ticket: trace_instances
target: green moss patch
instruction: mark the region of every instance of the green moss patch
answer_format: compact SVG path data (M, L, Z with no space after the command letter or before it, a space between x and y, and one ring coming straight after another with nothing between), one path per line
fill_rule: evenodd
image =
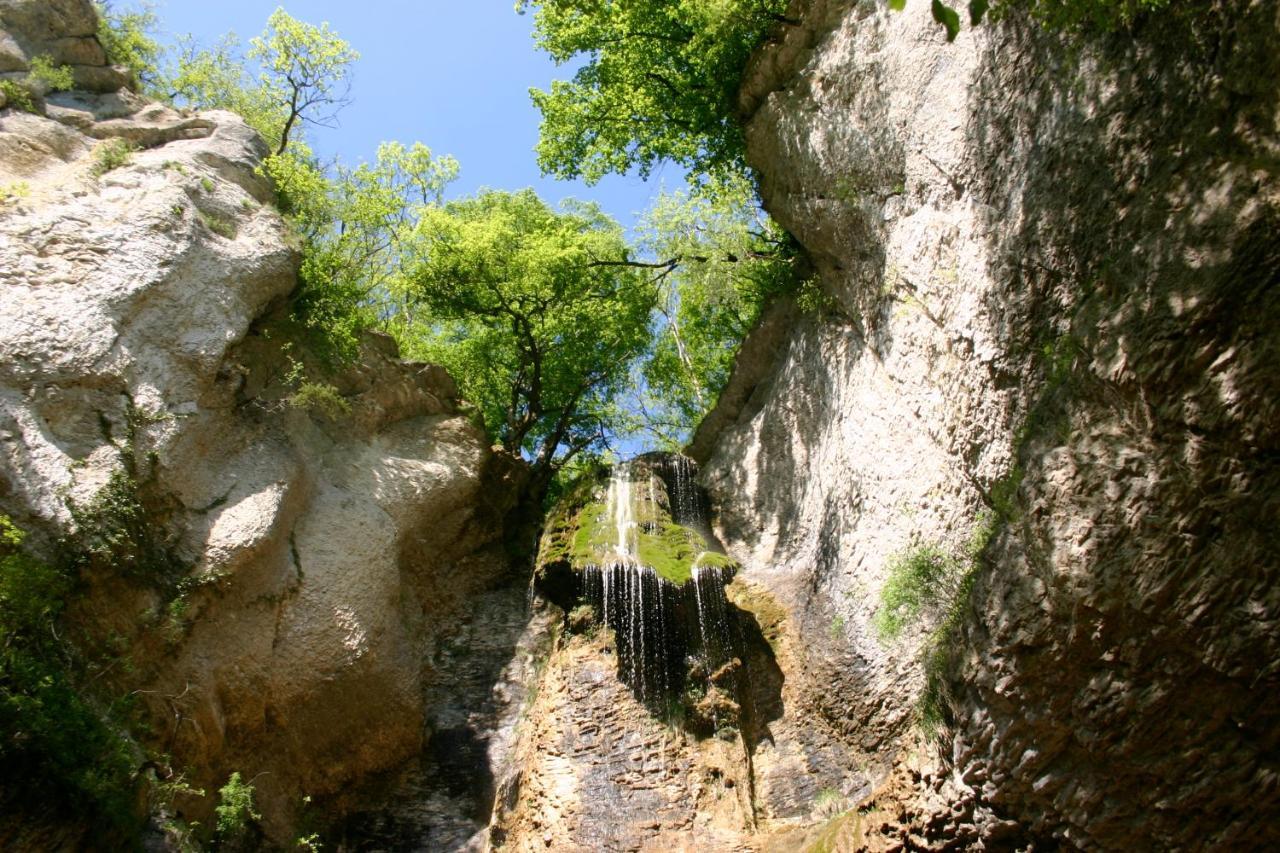
M608 507L601 494L602 489L598 483L594 489L579 489L567 496L549 517L542 543L539 565L547 568L565 563L575 571L607 562L615 552L617 534ZM673 522L663 506L657 501L638 500L635 505L637 557L640 563L652 567L659 576L679 586L691 579L695 565L731 568L736 564L726 555L710 549L710 544L700 532Z

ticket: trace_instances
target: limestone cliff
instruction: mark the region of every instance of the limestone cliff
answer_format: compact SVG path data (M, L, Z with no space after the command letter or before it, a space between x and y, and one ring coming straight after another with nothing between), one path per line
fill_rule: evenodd
M1235 2L1144 19L1132 34L1056 36L1013 15L945 43L923 2L892 15L880 4L812 0L795 7L800 22L756 56L741 95L752 163L760 171L766 207L811 253L833 305L798 322L776 354L748 342L734 386L744 389L695 441L724 542L751 581L783 603L799 655L788 665L778 734L756 760L761 809L782 818L804 809L771 789L770 777L825 779L862 808L830 832L852 847L1054 843L1090 849L1266 849L1277 843L1276 726L1278 585L1277 377L1277 109L1274 86L1280 42L1276 3ZM953 550L994 518L995 537L982 554L942 676L955 712L939 752L912 733L924 675L915 656L928 624L896 643L881 640L872 626L890 563L921 543ZM842 747L834 768L801 729L817 720Z
M286 318L299 252L258 169L264 144L231 113L181 113L139 98L103 56L87 0L0 0L0 77L21 81L37 55L73 67L72 92L32 91L31 111L0 108L0 505L47 555L90 538L82 589L65 621L100 693L138 696L153 773L181 769L210 795L181 797L167 809L207 822L214 792L233 770L254 781L268 842L288 845L309 819L345 848L462 850L1269 849L1280 843L1276 708L1280 635L1277 321L1280 9L1273 0L1225 0L1142 20L1131 34L1055 34L1012 14L946 40L922 1L897 14L870 0L798 0L747 71L739 105L766 206L812 258L825 298L817 309L778 302L744 346L729 386L691 445L707 493L689 489L687 461L644 459L585 486L571 513L551 517L533 590L502 547L503 523L524 475L522 464L490 449L442 369L401 361L388 338L366 335L357 362L327 374ZM908 555L923 553L965 574L958 599L891 638L877 626L887 581ZM920 725L923 693L942 717L932 733ZM87 843L72 824L55 837L67 848ZM3 815L0 844L20 838Z
M501 545L503 517L519 487L521 464L493 453L441 368L400 361L390 339L366 336L357 363L321 379L332 388L317 402L298 395L293 360L314 369L303 340L286 349L280 308L294 287L298 250L257 167L267 152L258 136L232 113L181 113L137 97L104 61L88 0L0 3L0 67L19 80L32 57L43 54L73 65L78 85L72 92L38 92L33 111L0 110L0 390L0 506L51 552L56 539L86 535L86 524L126 532L128 559L119 560L119 538L92 564L68 622L89 657L112 661L93 682L96 691L139 696L152 729L146 745L210 796L179 799L178 813L206 822L213 795L234 769L254 782L268 835L290 844L306 796L337 814L351 785L420 754L426 736L467 733L468 720L454 704L488 697L524 627L525 596ZM476 619L501 627L487 633L492 652L455 667L440 648ZM470 693L439 682L461 671L483 683ZM138 508L142 524L113 518ZM122 138L134 149L108 148Z

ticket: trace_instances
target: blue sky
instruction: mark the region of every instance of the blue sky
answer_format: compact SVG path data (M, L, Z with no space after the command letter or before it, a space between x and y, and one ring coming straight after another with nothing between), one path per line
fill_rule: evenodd
M594 200L628 228L662 181L673 189L683 184L683 171L669 165L645 183L634 177L608 177L593 187L541 177L532 151L537 139L539 115L527 96L529 87L546 88L552 79L569 77L572 69L558 68L533 46L531 14L517 15L510 0L262 0L154 0L164 42L189 32L207 46L231 30L244 41L260 33L269 14L280 4L294 17L315 24L325 21L362 55L354 70L351 105L342 112L337 129L316 128L310 132L313 146L324 158L336 155L347 164L373 158L378 143L385 140L421 141L438 154L452 154L461 162L461 176L448 195L468 195L483 187L514 190L531 185L550 202L569 197ZM123 9L137 5L129 0L118 0Z

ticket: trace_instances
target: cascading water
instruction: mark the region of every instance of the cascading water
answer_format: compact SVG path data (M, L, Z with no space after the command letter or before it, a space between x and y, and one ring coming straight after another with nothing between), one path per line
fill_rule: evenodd
M679 698L688 687L699 698L727 685L712 683L712 678L737 657L725 588L734 571L722 553L710 550L703 498L694 481L696 471L691 459L675 456L649 457L614 467L609 481L605 505L599 517L601 560L581 566L582 596L593 605L598 620L614 632L619 675L642 702L657 706ZM674 527L683 541L697 543L680 554L688 556L683 566L665 567L675 578L662 575L652 563L662 558L649 552L661 536L672 537Z
M670 458L670 465L672 473L671 510L675 523L693 526L700 530L706 527L706 515L704 511L702 497L694 481L696 474L695 463L687 457L677 453Z

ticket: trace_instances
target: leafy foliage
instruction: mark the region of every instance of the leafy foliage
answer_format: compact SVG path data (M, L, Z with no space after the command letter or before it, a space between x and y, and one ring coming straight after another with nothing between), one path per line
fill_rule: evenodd
M0 80L0 91L4 96L8 106L27 112L37 112L33 92L40 94L48 92L70 89L74 82L72 70L67 65L57 66L48 55L38 55L31 60L29 71L21 81L9 79Z
M298 123L329 126L347 100L349 66L359 55L324 24L318 27L294 19L279 8L269 18L264 33L252 39L246 54L234 35L227 35L212 48L200 48L189 38L180 43L176 66L165 79L170 97L179 105L202 109L226 109L238 113L264 138L275 154L282 155L295 143ZM295 153L304 158L310 155L304 146Z
M639 247L659 264L659 296L657 307L661 319L641 370L644 390L641 399L643 427L661 442L673 446L683 443L713 404L729 376L737 346L757 322L762 309L772 297L795 289L797 252L794 242L757 207L751 184L742 176L732 176L695 192L664 193L654 203L639 225Z
M240 43L234 35L228 34L211 48L200 48L189 36L178 43L175 64L164 77L166 95L177 105L194 109L223 109L238 113L275 151L279 147L286 118L286 108L271 87L263 86L262 81L253 75L247 66Z
M5 79L0 81L0 94L4 95L4 100L7 106L27 112L35 112L35 105L30 92L21 84L15 80Z
M111 835L128 832L134 824L131 772L134 763L127 743L77 691L71 677L72 651L59 638L55 627L74 586L74 571L39 561L22 552L23 535L6 516L0 516L0 780L0 806L24 799L42 808L102 816Z
M881 592L881 607L876 616L875 625L880 636L887 639L895 638L924 612L938 609L953 597L967 568L959 559L936 544L927 543L916 546L895 556L890 563L887 580Z
M124 66L132 73L143 91L153 91L160 82L160 63L163 51L160 45L152 36L159 23L152 7L148 5L131 11L118 11L108 2L94 2L99 21L97 36L111 64Z
M33 58L30 64L28 79L49 91L62 91L71 89L74 84L74 77L71 67L64 65L55 65L50 57L45 55L41 55Z
M100 177L108 172L126 165L131 161L135 146L127 140L120 138L114 138L101 143L95 148L93 156L94 160L91 170L96 177Z
M620 227L591 204L570 204L560 212L551 209L529 189L516 193L492 192L423 211L417 230L417 263L410 269L405 298L430 313L422 322L402 317L399 328L409 353L446 365L469 400L478 406L491 432L508 450L532 454L536 470L544 477L579 452L602 446L614 403L626 380L626 367L645 347L654 294L635 269L616 260L627 256Z
M176 591L188 568L175 555L152 521L140 493L140 486L131 464L115 470L102 488L86 503L69 502L68 506L76 529L74 548L68 549L68 558L77 570L110 571L166 592Z
M969 24L978 26L990 12L994 16L1000 16L1016 10L1025 10L1047 27L1062 30L1094 29L1106 31L1129 27L1142 13L1161 10L1170 6L1170 0L995 0L969 0L967 5ZM931 12L934 19L944 28L948 41L954 41L961 29L961 17L955 6L936 0L931 0ZM905 8L906 0L889 0L888 6L898 12Z
M233 772L226 783L219 790L219 804L215 807L217 835L224 840L234 839L243 835L254 821L261 820L261 816L256 810L253 803L254 789L252 783L244 782L239 772Z
M921 649L920 658L926 681L919 705L921 723L926 731L933 731L946 721L951 700L947 675L951 668L959 629L967 610L971 590L982 563L982 558L1001 517L985 513L976 522L969 539L961 549L950 550L934 543L918 544L891 559L886 582L881 592L881 605L873 621L881 640L892 640L910 625L927 618L934 624Z
M284 117L275 154L283 154L289 145L291 132L298 121L330 127L338 111L349 102L348 66L359 58L358 54L323 23L318 27L294 19L280 7L268 19L265 33L251 40L248 57L262 64L258 88Z
M538 158L544 172L593 183L609 172L624 173L634 168L646 177L661 160L675 161L701 176L744 170L742 129L734 119L736 94L748 57L782 16L787 0L640 0L623 3L602 3L595 0L519 0L517 10L536 9L535 38L559 65L584 57L585 61L571 81L554 81L549 91L530 91L543 117Z
M334 420L350 412L350 405L334 386L327 383L311 381L303 381L288 399L289 405L307 412L317 414L329 420Z

